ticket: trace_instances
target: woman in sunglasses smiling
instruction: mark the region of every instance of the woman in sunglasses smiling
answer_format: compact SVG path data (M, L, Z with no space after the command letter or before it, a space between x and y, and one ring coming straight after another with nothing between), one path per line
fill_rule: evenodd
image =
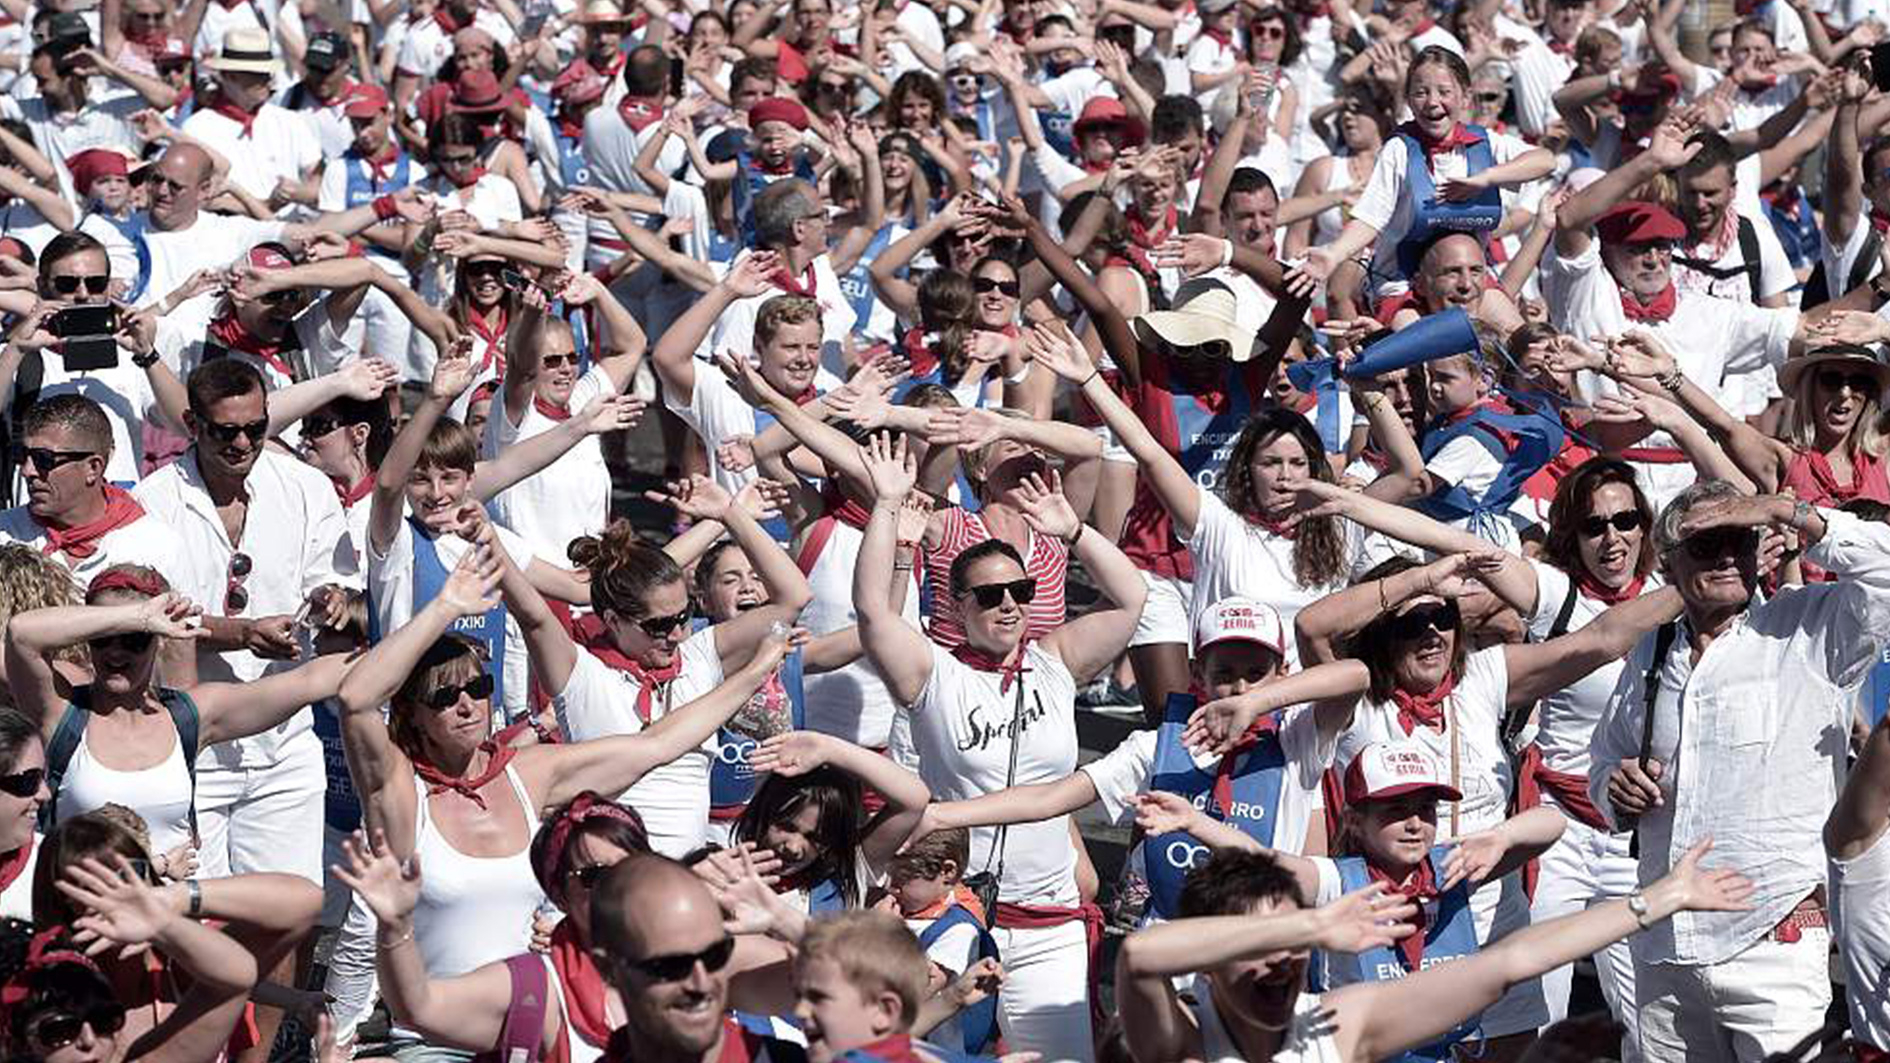
M46 785L45 749L37 725L18 711L0 707L0 917L31 918L31 889L39 839L36 829L40 807L52 797Z

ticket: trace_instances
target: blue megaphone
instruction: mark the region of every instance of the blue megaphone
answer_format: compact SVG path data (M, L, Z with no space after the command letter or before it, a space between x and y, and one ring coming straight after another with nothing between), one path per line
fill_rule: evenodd
M1407 327L1382 338L1368 347L1342 371L1346 378L1368 378L1387 372L1446 357L1478 350L1479 341L1469 315L1462 308L1454 307L1442 312L1426 315Z

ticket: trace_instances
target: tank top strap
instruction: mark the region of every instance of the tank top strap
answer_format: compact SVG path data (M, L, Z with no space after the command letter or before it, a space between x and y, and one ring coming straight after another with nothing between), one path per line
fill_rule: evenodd
M535 804L517 771L515 763L505 766L505 775L524 814L529 834L534 836L540 826L540 818Z

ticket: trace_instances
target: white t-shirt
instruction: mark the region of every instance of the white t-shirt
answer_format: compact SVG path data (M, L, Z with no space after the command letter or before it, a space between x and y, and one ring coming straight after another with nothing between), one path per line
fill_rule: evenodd
M282 181L299 181L304 173L320 165L323 156L320 139L312 135L306 118L271 103L265 103L255 116L249 135L244 135L241 123L211 109L198 109L183 123L183 132L204 142L231 162L228 179L257 198L266 200Z
M612 479L597 435L589 435L545 469L500 493L490 504L496 520L524 540L534 552L563 565L569 543L579 536L600 534L608 519ZM520 424L513 426L505 410L503 394L495 395L487 426L485 446L488 457L495 457L506 448L555 428L559 425L528 402ZM568 406L575 417L594 399L615 391L612 380L604 370L594 367L575 384Z
M649 832L652 848L665 855L679 858L708 841L709 785L710 760L718 750L714 737L674 761L651 771L617 799L638 809ZM552 701L565 736L575 742L611 735L640 733L646 725L636 713L638 686L633 678L608 666L589 652L580 650L568 682ZM723 666L715 645L716 629L712 625L693 635L678 648L682 671L669 685L667 696L658 692L651 700L651 722L714 690L724 679Z
M1853 1035L1861 1042L1880 1049L1890 1047L1890 902L1890 842L1881 834L1865 852L1850 860L1829 859L1833 937L1845 971L1846 997Z
M1214 490L1197 489L1198 517L1188 547L1195 563L1193 608L1189 626L1213 604L1233 595L1255 599L1277 609L1288 633L1300 609L1342 588L1363 571L1365 556L1362 531L1352 522L1340 518L1342 567L1330 585L1302 588L1294 574L1293 557L1294 540L1275 535L1231 510ZM1296 639L1287 638L1287 663L1298 666Z
M1705 261L1712 252L1706 244L1700 244L1676 251L1673 278L1678 289L1750 304L1756 303L1745 268L1746 262L1737 238L1727 240L1727 247L1709 263L1717 271L1739 271L1723 277L1715 277L1682 264L1678 259L1685 257ZM1740 215L1753 230L1760 259L1758 297L1762 299L1788 293L1797 283L1797 278L1772 225L1762 216L1754 218L1755 210L1740 210Z
M282 221L263 221L240 216L201 212L189 227L166 231L147 225L142 236L149 255L149 270L142 295L135 301L140 308L160 301L183 284L195 271L227 269L256 244L281 240L286 227ZM219 296L206 291L175 307L166 319L181 327L200 328L208 324Z
M452 34L433 18L411 24L401 43L396 64L397 72L416 75L425 80L433 79L453 53ZM511 24L495 9L481 8L476 10L471 26L489 34L501 49L510 45L515 37Z
M856 317L835 274L830 256L823 253L811 263L814 274L814 296L819 306L823 340L821 355L822 367L834 374L844 374L843 353L848 337L856 328ZM721 314L704 347L698 348L697 357L705 359L725 350L738 357L749 357L755 354L754 323L762 305L784 292L771 290L765 294L736 300Z
M70 179L64 168L64 160L80 152L95 148L115 148L137 153L142 145L130 121L133 115L150 106L143 98L128 90L114 88L112 83L102 78L93 78L88 88L88 103L77 112L61 113L55 111L44 97L37 96L1 110L11 110L32 130L34 145L61 169L64 187L70 188Z
M260 372L272 392L287 387L300 379L307 380L327 375L360 357L360 352L334 329L328 310L327 295L315 301L292 321L291 325L301 349L282 352L282 360L293 372L289 373L263 359L244 352L231 350L230 355L250 364ZM183 380L202 363L206 331L203 327L193 328L166 317L158 319L155 346L167 365Z
M1544 697L1539 705L1536 744L1541 749L1546 765L1553 770L1581 775L1588 774L1590 741L1626 663L1617 660L1606 664L1565 687ZM1530 637L1538 641L1546 640L1574 583L1567 573L1537 558L1527 561L1537 577L1537 602L1535 615L1530 620ZM1602 601L1577 592L1565 633L1579 630L1610 608ZM1651 573L1642 593L1650 593L1662 585L1658 573Z

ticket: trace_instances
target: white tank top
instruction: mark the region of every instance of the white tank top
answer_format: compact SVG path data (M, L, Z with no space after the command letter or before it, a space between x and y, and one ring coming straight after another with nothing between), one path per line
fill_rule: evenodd
M871 749L888 748L898 704L875 669L864 659L824 674L803 676L805 728L839 737ZM814 595L799 622L816 636L857 624L852 595L853 572L863 538L862 531L836 519L830 535L809 566L801 559ZM916 629L920 623L918 585L909 577L902 617Z
M83 733L63 777L57 799L57 822L115 803L136 811L146 821L154 856L190 841L190 815L193 796L191 779L173 726L169 740L170 752L162 763L150 768L124 772L104 765L90 754L87 733ZM170 725L169 715L164 716L165 724Z
M530 844L540 826L535 809L513 766L504 770L528 826L527 844L516 853L500 857L471 857L453 848L431 821L425 787L417 775L413 778L418 796L415 853L420 858L423 875L421 893L413 915L415 939L429 974L436 978L455 976L528 950L534 913L545 899L529 863Z
M1320 1017L1321 996L1303 991L1297 998L1290 1026L1280 1048L1272 1058L1272 1063L1343 1063L1331 1024ZM1203 1048L1202 1063L1248 1063L1219 1018L1212 1002L1212 994L1205 976L1196 979L1194 1008Z
M1347 214L1343 208L1335 206L1324 209L1315 216L1311 243L1316 246L1322 246L1335 240L1343 228ZM1350 155L1332 155L1325 188L1321 191L1336 192L1349 188L1353 182L1350 172Z

